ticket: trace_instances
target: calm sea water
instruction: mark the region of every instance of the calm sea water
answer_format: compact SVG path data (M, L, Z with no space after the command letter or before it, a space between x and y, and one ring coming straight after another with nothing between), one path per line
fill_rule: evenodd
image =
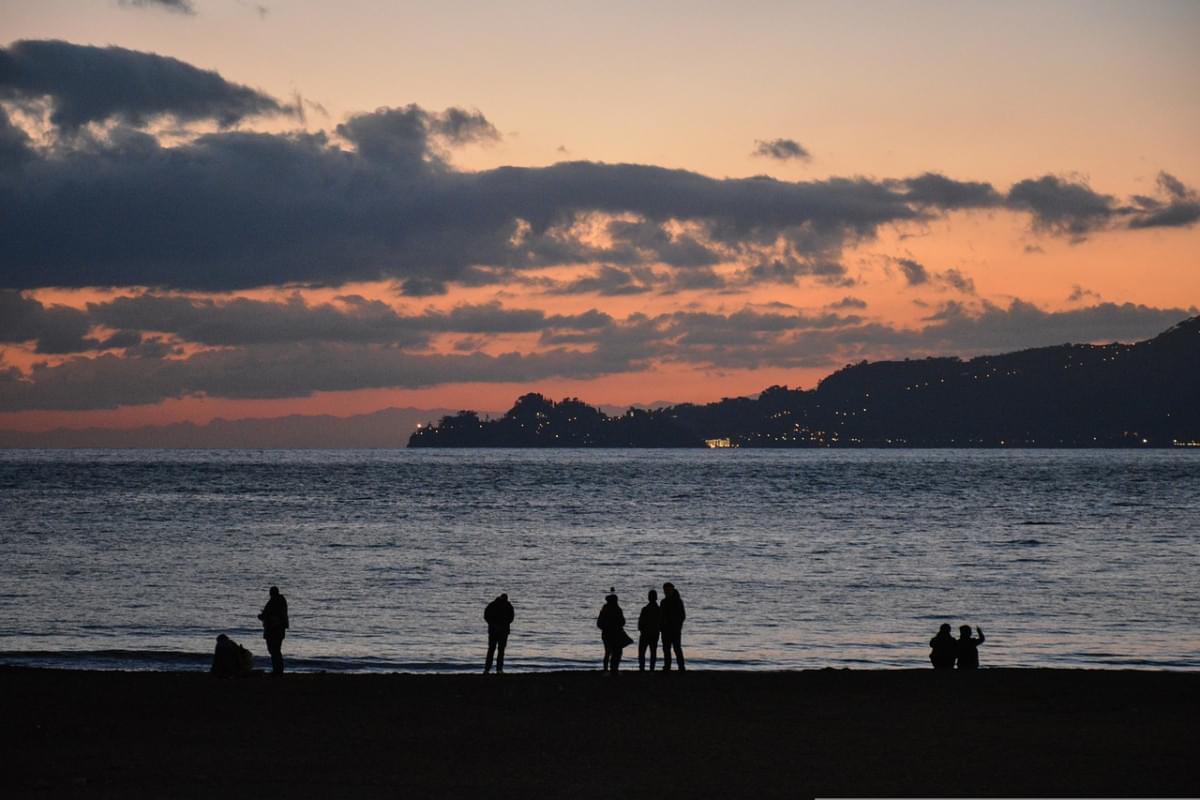
M647 590L673 580L687 604L684 646L692 666L746 669L927 666L928 640L942 621L982 626L989 640L981 649L983 666L1200 667L1200 453L1173 451L3 451L0 456L0 663L131 669L205 669L215 635L225 631L266 661L256 615L273 583L289 598L292 626L284 646L291 668L365 671L479 670L486 640L482 607L502 590L510 594L517 614L508 654L509 671L598 667L602 649L594 620L610 585L617 590L632 632Z

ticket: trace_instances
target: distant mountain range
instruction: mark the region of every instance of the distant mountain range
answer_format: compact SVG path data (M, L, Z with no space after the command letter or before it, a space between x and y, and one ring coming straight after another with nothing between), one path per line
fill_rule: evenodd
M734 398L704 405L686 404L649 409L632 409L614 417L573 398L556 403L538 394L524 395L503 417L488 420L473 412L460 412L411 434L409 447L854 447L1153 447L1200 446L1200 317L1189 318L1149 341L1131 344L1063 345L970 359L942 358L853 364L830 375L811 391L772 386L755 398Z
M452 412L446 409L390 408L369 414L345 417L297 415L275 418L228 420L218 418L202 426L187 422L130 429L59 429L37 433L0 431L0 448L264 448L404 448L417 425L430 422Z

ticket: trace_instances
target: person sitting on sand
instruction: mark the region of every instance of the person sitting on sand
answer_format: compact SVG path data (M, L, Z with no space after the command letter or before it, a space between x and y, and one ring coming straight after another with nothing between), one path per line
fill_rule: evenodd
M504 670L504 655L511 624L515 617L514 609L506 593L503 593L487 605L484 612L484 618L488 625L488 646L484 674L488 674L491 670L494 655L497 674L502 674Z
M238 644L224 634L219 634L217 639L210 673L218 677L229 677L247 675L253 670L253 656L246 648Z
M623 648L633 642L624 630L625 618L618 602L618 598L612 588L605 599L605 604L602 608L597 618L596 625L601 631L605 652L602 670L616 674L619 668Z
M286 599L280 592L277 586L271 586L269 592L269 600L258 617L263 623L263 636L266 641L272 662L272 676L282 676L284 669L284 664L281 649L282 642L289 626L288 607Z
M985 638L981 629L977 626L974 630L979 634L977 639L971 637L971 626L963 624L960 628L960 636L956 643L957 651L957 669L977 669L979 665L978 646L985 642Z
M661 633L663 652L663 671L671 671L672 649L674 650L679 670L684 672L685 664L681 644L681 630L686 617L686 613L682 599L672 582L663 583L664 597L661 603L662 625Z
M938 632L930 641L931 652L929 657L934 669L953 669L957 655L957 642L952 635L950 623L943 623L940 627Z
M645 670L645 656L648 648L650 652L650 671L654 670L657 658L658 642L662 621L661 609L658 604L656 590L652 589L648 593L648 602L640 612L638 623L639 636L638 651L639 670Z

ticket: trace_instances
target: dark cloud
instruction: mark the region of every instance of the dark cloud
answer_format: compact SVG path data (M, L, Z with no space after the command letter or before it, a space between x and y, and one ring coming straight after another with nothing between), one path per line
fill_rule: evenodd
M68 307L57 305L47 306L16 291L0 290L0 343L12 344L34 342L36 352L46 354L63 354L95 349L99 342L85 337L92 326L85 312Z
M830 304L830 308L847 309L864 309L868 307L867 301L851 296L846 296L834 303Z
M718 251L753 260L757 249L786 249L775 269L757 268L751 276L829 275L844 244L873 236L880 225L919 218L899 193L864 179L785 183L763 179L719 180L680 170L573 162L542 168L504 168L478 173L456 173L428 148L430 129L423 114L386 114L355 117L339 129L357 148L346 152L321 135L230 133L204 135L184 145L164 149L146 138L112 136L98 146L37 159L24 165L20 183L0 182L0 234L8 245L0 253L0 287L127 285L223 290L290 283L335 285L353 280L402 279L409 295L444 292L444 284L481 266L509 269L609 260L605 256L693 266L712 261ZM685 220L704 237L656 234L652 228L625 229L611 251L574 240L569 228L582 214L635 214L653 225Z
M181 121L212 120L224 128L256 115L290 113L290 109L266 94L225 80L216 71L202 70L173 58L116 47L94 47L53 40L37 41L18 41L0 50L0 99L25 105L48 97L52 104L51 123L69 133L88 123L112 120L139 127L160 116L169 116Z
M549 378L586 378L642 370L664 361L702 369L831 367L864 357L917 357L933 354L972 355L1064 343L1145 339L1197 311L1104 303L1086 308L1050 313L1018 299L1009 305L946 303L927 319L925 328L898 328L851 314L807 313L784 307L746 308L733 313L679 312L651 317L638 313L618 321L596 310L566 317L488 305L403 317L388 324L421 331L461 333L454 355L413 352L383 336L330 325L327 307L314 305L307 310L326 327L304 341L262 333L278 330L278 322L238 333L248 309L234 306L223 328L188 329L188 335L224 342L220 348L185 355L179 346L163 336L126 329L109 338L110 345L127 344L125 355L73 356L58 364L37 364L27 375L11 368L0 373L0 410L109 408L190 396L241 398L304 397L314 392L393 387L412 388L459 382L524 382ZM164 328L193 319L186 305L130 298L138 302L99 304L110 322L131 322ZM545 352L491 356L478 352L492 334L540 331ZM371 316L378 302L350 296L339 301L347 317ZM22 318L12 297L6 297L3 320ZM283 301L272 313L296 313L296 304ZM297 330L313 333L315 323L301 323Z
M1010 208L1028 211L1032 216L1034 229L1080 238L1110 223L1118 211L1115 198L1095 192L1084 182L1047 175L1040 178L1023 180L1011 186L1006 202Z
M945 209L962 209L989 208L999 205L1003 199L991 184L985 182L957 181L940 174L931 172L895 183L906 191L906 197L913 203Z
M474 142L497 141L501 136L494 126L478 112L452 108L440 113L429 112L413 104L402 108L380 108L373 112L354 115L335 129L338 134L355 145L359 154L374 164L390 168L409 169L428 161L444 167L444 158L438 146L456 146Z
M184 342L212 346L238 346L306 342L373 343L422 348L434 333L492 334L534 332L552 329L588 330L609 325L613 321L607 314L594 310L575 315L549 315L537 309L505 309L498 304L460 305L449 311L430 310L418 315L403 315L384 302L355 295L338 297L338 302L309 305L297 296L284 301L267 301L238 298L226 300L146 294L87 304L84 332L93 325L125 331L171 335Z
M158 8L186 15L195 15L195 8L192 0L119 0L119 5L127 7L144 8Z
M931 271L918 261L908 258L895 258L891 260L899 267L907 286L935 285L942 288L949 288L962 293L971 295L975 294L974 280L957 268L951 268L941 272Z
M1034 229L1068 236L1076 240L1084 239L1090 233L1122 223L1133 229L1157 227L1188 227L1200 221L1200 195L1167 172L1160 172L1157 181L1158 197L1136 195L1122 206L1114 197L1095 192L1083 181L1048 176L1016 183L1009 191L1006 204L1011 208L1028 211L1032 214Z
M853 285L854 281L846 277L846 268L836 261L787 257L761 261L739 271L735 277L734 283L744 286L750 286L761 283L795 284L800 277L811 277L825 284L845 286Z
M974 295L976 291L973 279L966 275L957 268L951 268L938 274L937 279L946 285L962 293Z
M583 294L594 293L606 296L618 296L644 293L650 291L653 284L657 282L651 270L631 270L608 265L601 265L597 270L590 274L549 289L549 294Z
M873 239L882 226L927 221L950 211L1006 205L1033 214L1035 228L1077 236L1120 220L1136 227L1192 224L1195 194L1169 176L1160 181L1160 196L1121 206L1083 184L1049 176L1016 184L1004 199L990 185L928 173L900 181L850 178L789 182L763 177L730 180L648 165L565 162L543 167L461 171L449 163L450 148L498 139L496 127L478 112L454 108L437 113L412 105L350 116L331 133L210 132L168 147L137 127L158 115L231 124L253 114L286 112L291 106L173 59L116 48L83 47L62 42L19 42L0 52L0 90L11 105L49 96L61 140L52 148L32 147L25 133L0 117L0 288L123 286L218 291L293 284L331 287L354 281L392 280L410 298L445 294L452 284L483 285L527 280L522 273L550 266L607 266L568 290L621 293L699 288L734 291L760 283L817 282L852 285L842 261L846 248ZM734 265L719 275L714 265Z
M1053 312L1043 310L1028 302L1013 300L1007 308L984 302L977 311L952 302L930 318L934 324L922 331L921 336L924 346L935 352L940 349L954 353L992 353L1058 344L1141 340L1152 337L1185 318L1197 314L1196 308L1158 308L1135 304L1101 303L1085 308Z
M108 353L94 358L75 357L56 365L38 364L22 381L11 375L0 380L0 411L36 409L80 410L155 403L165 399L198 396L250 399L304 397L320 391L341 391L369 388L418 388L453 382L527 382L556 377L582 379L638 369L634 362L614 354L561 349L527 355L513 353L491 356L479 353L444 355L414 354L389 347L311 343L295 345L263 345L231 350L210 350L183 357L119 357ZM159 356L170 352L160 347Z
M639 262L650 262L685 268L713 266L725 259L718 249L704 245L694 237L686 234L673 235L661 225L651 221L615 219L608 222L607 231L614 241L615 250L627 247L634 251L631 260Z
M907 285L912 286L924 284L928 283L930 278L929 273L925 266L915 260L906 258L896 258L894 261L901 271L906 281Z
M22 129L13 124L5 110L0 106L0 170L17 167L34 156L32 151L30 138Z
M771 140L756 140L752 156L763 157L782 161L793 160L793 159L807 161L811 159L811 155L809 151L793 139L780 138Z
M1129 222L1130 228L1171 227L1186 227L1200 221L1200 195L1167 172L1161 172L1156 180L1161 198L1136 196L1132 199L1139 212Z
M1067 302L1081 302L1085 300L1099 300L1100 296L1097 292L1084 288L1078 284L1074 284L1071 292L1067 298Z

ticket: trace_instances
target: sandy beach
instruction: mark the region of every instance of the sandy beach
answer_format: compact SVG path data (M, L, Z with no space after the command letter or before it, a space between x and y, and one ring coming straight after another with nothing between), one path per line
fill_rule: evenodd
M985 669L975 673L936 673L932 670L870 671L623 673L613 680L597 672L449 676L296 674L221 680L204 674L84 672L1 669L5 793L11 796L418 796L555 797L882 796L1174 796L1200 793L1200 770L1193 750L1200 675L1162 672Z

